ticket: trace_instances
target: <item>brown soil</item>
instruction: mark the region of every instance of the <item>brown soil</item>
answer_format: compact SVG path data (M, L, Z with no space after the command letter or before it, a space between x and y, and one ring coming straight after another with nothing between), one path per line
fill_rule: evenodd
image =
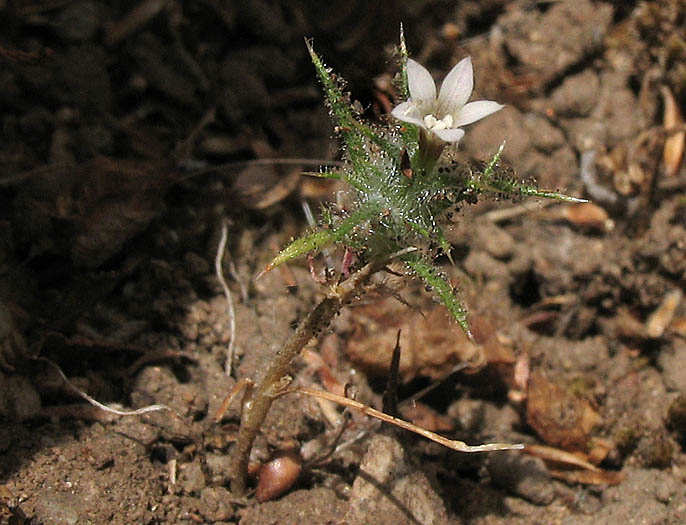
M686 6L677 0L646 2L561 1L367 2L246 1L242 2L0 2L0 100L2 125L0 199L0 523L32 524L129 523L572 524L661 524L686 522L686 315L686 169L673 161L683 135L666 133L663 125L676 107L686 111ZM462 159L487 159L506 138L505 158L522 178L536 178L542 186L589 198L594 205L582 207L529 201L480 204L453 216L450 231L456 264L444 269L460 286L480 344L475 348L435 307L422 287L411 284L400 291L406 305L380 295L345 311L293 367L294 383L328 390L351 384L358 400L380 408L385 375L398 328L402 328L401 401L439 377L449 376L419 403L401 408L402 417L467 443L526 442L528 451L464 455L350 412L344 420L339 408L294 394L276 400L252 457L265 462L275 450L297 448L306 461L292 489L268 502L234 498L229 491L229 461L238 422L238 407L232 406L217 425L212 418L237 378L254 377L323 293L304 262L253 279L280 247L307 226L299 203L305 198L314 208L337 189L299 176L316 165L246 164L242 161L273 158L337 159L331 129L302 39L309 35L327 62L343 75L371 121L381 119L391 106L392 47L402 20L412 55L438 75L468 53L474 60L477 97L505 102L508 108L468 128L459 153ZM223 220L229 223L228 255L223 265L236 305L236 367L231 378L223 370L231 334L227 304L213 266ZM58 365L72 384L107 405L124 410L160 403L172 409L120 417L84 403L47 360ZM449 371L477 353L487 362L480 370ZM308 460L326 455L344 421L347 425L335 452L318 463Z

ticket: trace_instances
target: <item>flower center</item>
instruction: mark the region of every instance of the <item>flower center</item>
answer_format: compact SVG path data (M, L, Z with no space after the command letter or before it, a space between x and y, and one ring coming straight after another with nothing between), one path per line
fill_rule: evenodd
M441 119L437 119L434 115L431 114L424 116L423 121L428 130L438 130L449 129L453 127L453 117L449 114L445 116Z

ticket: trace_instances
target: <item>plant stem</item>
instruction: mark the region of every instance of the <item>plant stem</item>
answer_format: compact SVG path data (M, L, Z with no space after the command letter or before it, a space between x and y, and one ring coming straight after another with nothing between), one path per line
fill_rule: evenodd
M343 282L333 287L322 300L299 325L295 331L276 354L261 380L251 392L247 393L243 403L241 423L234 451L232 469L231 492L236 496L245 495L247 473L249 458L253 443L267 415L273 401L280 393L279 383L286 376L290 364L309 341L327 327L333 318L345 304L364 292L363 286L373 274L381 270L389 260L384 258L367 264Z
M420 129L419 142L419 146L417 163L426 176L430 175L436 163L440 157L447 144L439 139L433 137L423 129Z

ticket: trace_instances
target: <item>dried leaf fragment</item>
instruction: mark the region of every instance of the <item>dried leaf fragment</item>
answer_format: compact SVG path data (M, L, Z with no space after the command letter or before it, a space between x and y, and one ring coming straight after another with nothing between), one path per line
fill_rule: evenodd
M578 483L594 485L615 485L620 483L624 477L622 473L602 470L588 461L585 454L568 452L557 448L539 445L528 445L524 452L530 455L541 458L546 464L551 475L556 478L572 483Z
M679 288L667 293L660 305L649 317L645 326L647 335L652 338L658 338L662 336L666 329L671 323L677 308L682 299L683 293Z
M599 415L593 408L589 401L564 389L546 378L540 371L534 371L530 377L528 385L526 413L527 422L546 443L566 448L585 448L592 430L599 420Z
M666 177L672 177L677 173L683 157L686 141L686 132L681 131L670 134L666 139L663 152L663 160ZM661 89L664 100L664 112L663 123L664 129L668 132L683 125L684 121L676 101L668 87L664 86Z
M603 470L595 471L570 470L572 471L550 469L549 471L553 477L572 483L579 483L589 485L618 485L624 478L623 473Z
M527 454L543 459L546 463L556 465L558 468L562 466L567 468L571 467L585 469L591 471L596 471L600 470L587 460L584 454L568 452L554 447L539 445L528 445L525 450Z
M403 350L400 360L399 371L402 382L407 382L418 376L426 376L437 380L448 374L457 364L467 362L476 366L485 363L486 344L474 345L458 327L450 323L448 315L443 307L435 307L423 314L410 310L391 297L376 303L362 306L352 309L352 333L346 342L344 350L352 362L367 373L382 378L387 374L398 328L401 329L400 343ZM499 349L494 347L488 349L496 354Z
M614 222L609 216L605 209L593 203L589 203L570 204L563 207L561 213L562 217L575 226L585 228L589 228L605 232L611 232L614 228Z

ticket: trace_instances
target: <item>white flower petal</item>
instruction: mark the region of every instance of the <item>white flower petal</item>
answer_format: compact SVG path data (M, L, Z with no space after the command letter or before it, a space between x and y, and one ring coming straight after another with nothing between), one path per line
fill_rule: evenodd
M425 127L421 114L415 103L408 101L400 104L392 110L391 115L399 120L420 126Z
M455 65L445 78L441 86L438 98L436 112L441 117L450 114L455 117L457 112L464 106L470 96L473 89L473 71L471 57L467 57Z
M412 59L408 59L407 66L408 85L411 99L421 110L425 114L432 113L436 99L436 89L434 81L427 69Z
M453 125L457 127L467 125L483 118L503 108L505 106L493 101L487 101L482 101L470 102L460 109L455 117Z
M445 142L456 142L460 140L465 134L464 130L457 128L453 128L449 129L438 129L430 130Z

